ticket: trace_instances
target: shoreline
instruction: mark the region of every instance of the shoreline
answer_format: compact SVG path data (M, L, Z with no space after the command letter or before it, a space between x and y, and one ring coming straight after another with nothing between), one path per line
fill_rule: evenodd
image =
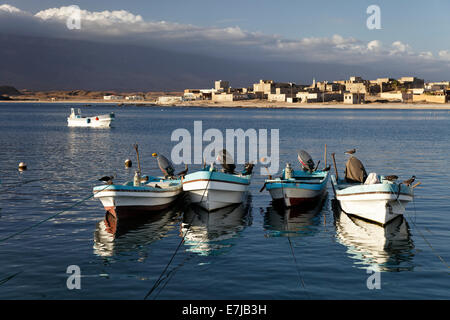
M374 110L378 109L387 110L450 110L450 104L412 103L389 102L385 103L376 102L357 105L355 104L348 105L341 103L311 103L307 104L280 102L272 102L264 100L259 100L224 102L215 102L208 100L188 101L180 103L170 104L159 104L149 101L107 101L96 99L89 100L83 99L79 100L52 101L48 100L1 100L0 104L29 104L33 103L38 104L86 104L81 107L88 107L91 105L114 105L118 107L136 106L149 107L186 107L215 108L247 108L270 109L359 109Z

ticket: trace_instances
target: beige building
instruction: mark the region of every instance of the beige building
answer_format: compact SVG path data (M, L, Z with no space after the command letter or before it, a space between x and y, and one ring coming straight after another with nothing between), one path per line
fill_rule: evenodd
M383 99L394 101L399 101L403 102L408 101L412 101L413 97L413 93L403 92L395 91L397 92L386 92L380 93L380 98Z
M431 94L427 94L413 95L413 102L420 102L439 103L446 103L450 101L450 97L445 93L441 93Z
M402 77L397 80L400 84L401 84L403 88L409 89L416 88L424 88L424 81L425 80L414 77Z
M219 93L213 92L212 97L212 101L219 102L226 102L243 100L247 100L253 97L249 94L244 94L236 92L230 93Z
M330 102L333 101L339 102L343 102L343 94L339 92L309 92L301 91L303 92L298 92L295 97L297 98L298 102L305 103Z
M359 93L345 92L343 96L344 105L345 104L361 104L365 103L365 94L363 93Z
M217 80L219 81L215 81L215 90L218 91L224 91L226 92L230 88L229 81Z

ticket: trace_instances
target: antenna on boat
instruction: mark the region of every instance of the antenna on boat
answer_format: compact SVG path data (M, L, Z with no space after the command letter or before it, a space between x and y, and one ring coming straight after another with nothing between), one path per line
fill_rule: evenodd
M138 143L134 144L134 148L136 152L137 156L137 160L138 168L139 176L141 176L141 171L140 160L138 148L138 144L136 144Z
M336 177L336 182L338 182L338 172L335 160L335 153L333 153L331 154L333 161L334 166Z
M324 157L324 166L326 169L327 165L327 144L325 144Z

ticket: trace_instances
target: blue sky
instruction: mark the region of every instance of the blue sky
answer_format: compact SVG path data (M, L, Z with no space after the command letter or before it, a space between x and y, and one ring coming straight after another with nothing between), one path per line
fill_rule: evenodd
M314 1L289 0L283 1L243 0L229 0L225 1L205 0L126 1L108 0L64 1L44 0L37 1L23 0L7 0L6 3L33 13L49 8L77 4L83 9L91 11L116 10L125 10L142 16L145 20L156 21L162 20L205 27L219 27L238 26L246 31L280 35L286 38L295 39L303 37L328 37L334 34L369 41L375 39L390 43L398 40L407 43L419 51L430 51L447 50L450 42L450 20L448 16L450 9L450 1L444 0L415 1L411 0L378 0L374 1L358 0L332 1L328 0ZM381 8L382 30L367 30L366 25L366 8L373 3Z

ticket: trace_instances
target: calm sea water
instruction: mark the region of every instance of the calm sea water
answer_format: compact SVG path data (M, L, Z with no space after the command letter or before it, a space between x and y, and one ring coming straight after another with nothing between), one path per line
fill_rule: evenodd
M415 201L407 205L406 218L385 229L340 215L332 210L332 188L322 206L305 212L280 212L272 208L269 192L259 192L264 180L257 165L251 187L251 195L247 204L209 214L180 205L138 222L119 226L115 236L105 231L103 221L105 213L98 199L90 199L69 209L60 215L10 239L0 242L0 299L143 299L165 268L186 230L183 222L193 221L189 233L150 299L450 299L449 270L437 255L449 263L450 217L450 115L448 111L323 110L225 109L94 106L81 108L84 114L92 115L114 111L116 115L115 127L110 129L68 128L66 122L70 106L35 104L22 105L0 104L0 239L22 230L66 209L89 196L99 177L114 174L118 183L131 180L133 169L124 169L124 159L136 159L132 144L139 143L143 168L146 173L159 174L152 152L168 155L175 143L170 140L173 129L185 128L192 132L194 120L203 120L203 129L280 129L280 168L287 162L296 163L296 149L306 149L316 160L323 159L324 144L337 155L337 163L342 175L345 160L344 151L355 147L368 172L397 175L404 180L414 174L423 185L416 189ZM79 265L82 277L80 290L67 290L68 265ZM373 268L380 270L381 289L368 290L367 282ZM17 169L19 161L27 162L29 169L21 174Z

